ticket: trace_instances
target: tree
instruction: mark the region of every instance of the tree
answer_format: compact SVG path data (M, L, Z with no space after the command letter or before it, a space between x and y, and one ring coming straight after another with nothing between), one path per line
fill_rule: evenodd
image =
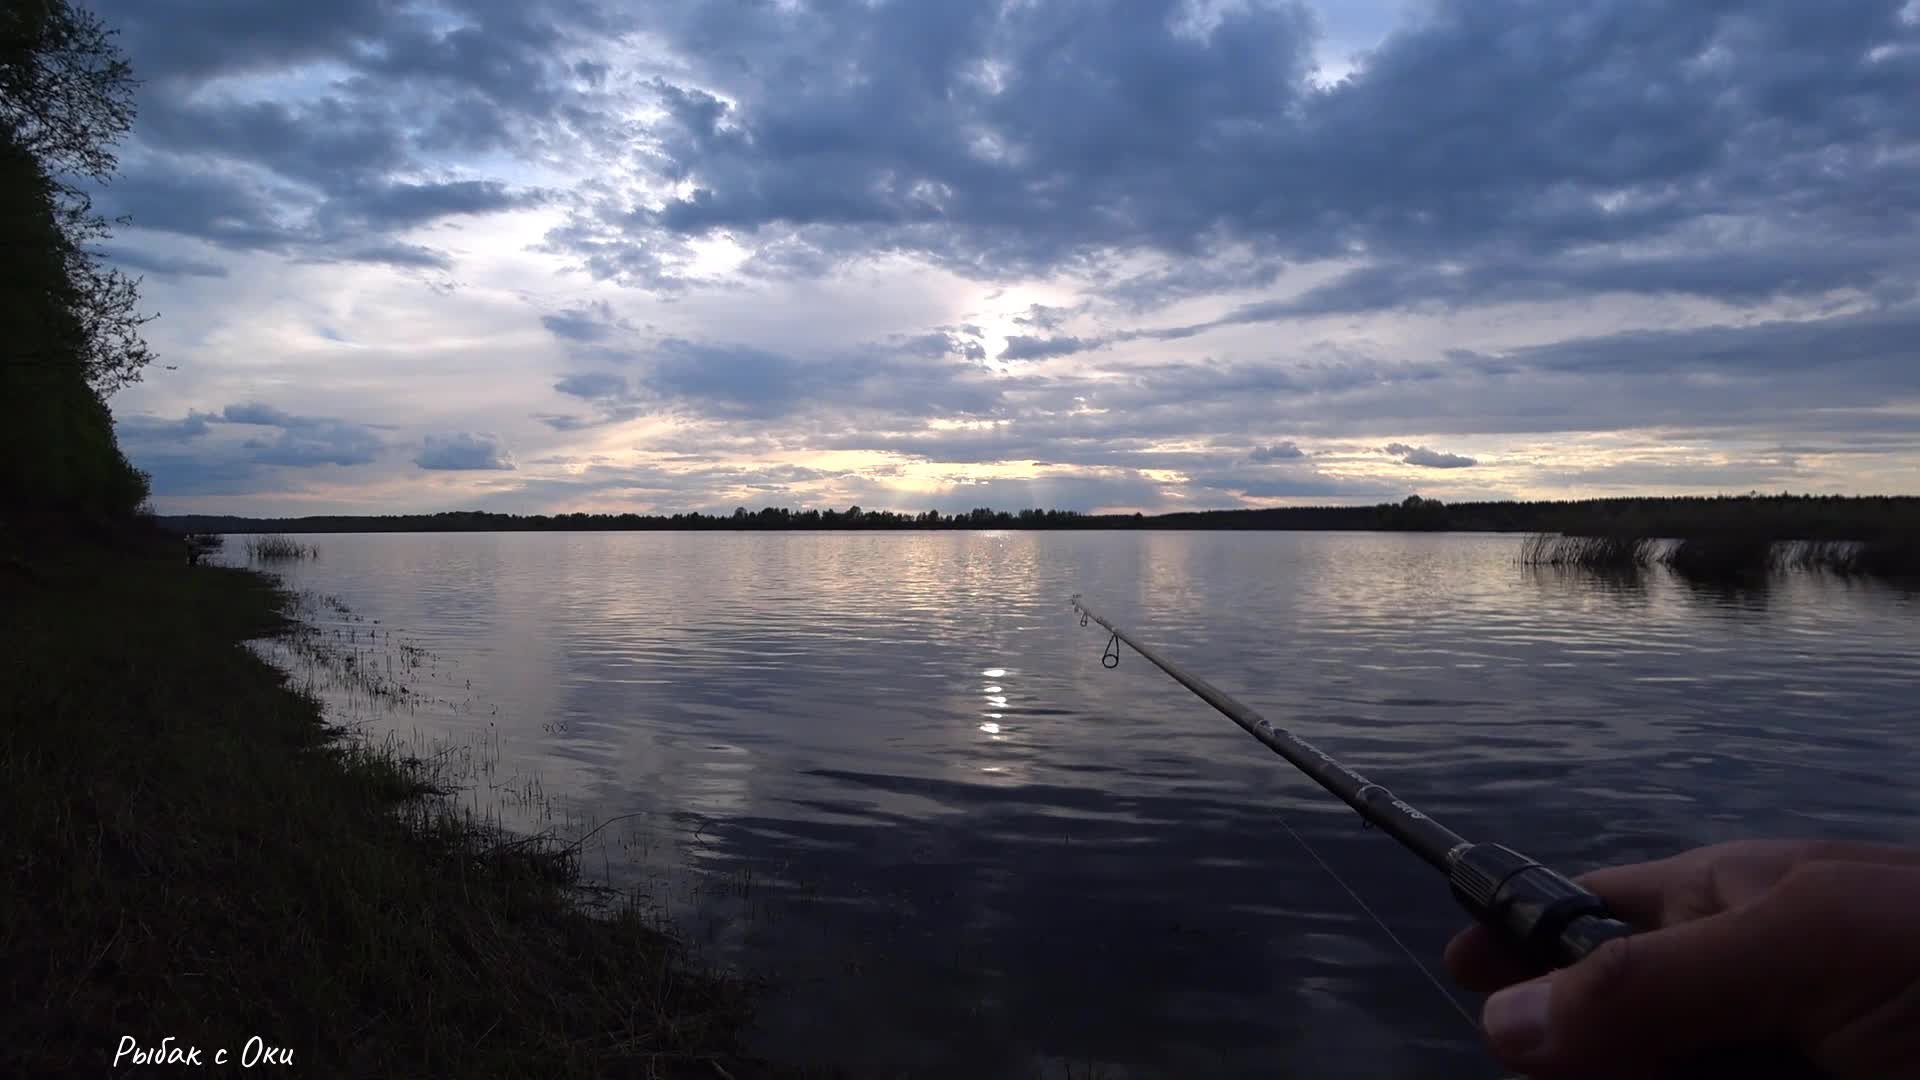
M73 295L73 310L84 338L77 356L89 384L104 397L136 379L153 356L140 335L140 327L151 318L139 311L138 281L107 265L93 245L111 235L110 224L95 211L83 182L105 183L118 167L114 147L131 127L135 83L129 63L113 42L115 34L98 17L72 7L66 0L9 0L0 10L0 138L35 159L51 187L53 215L62 238L58 248Z
M128 464L117 448L110 414L98 390L89 384L84 364L87 331L64 254L65 239L59 230L52 186L35 159L0 131L0 269L0 388L0 511L19 506L78 511L88 516L114 516L132 511L146 498L146 478Z
M34 156L51 175L71 174L105 182L118 165L112 147L129 129L134 113L132 68L112 42L115 33L89 12L75 11L65 0L11 0L0 15L0 121L21 147Z

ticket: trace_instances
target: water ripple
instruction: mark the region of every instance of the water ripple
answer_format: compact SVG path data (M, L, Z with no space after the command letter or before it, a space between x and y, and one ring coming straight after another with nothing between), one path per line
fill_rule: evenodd
M1457 1018L1275 824L1280 814L1429 959L1458 922L1440 882L1136 655L1103 670L1104 633L1080 630L1064 602L1072 592L1470 837L1497 838L1571 870L1739 835L1815 831L1884 838L1911 836L1920 816L1916 722L1915 594L1802 575L1743 590L1693 588L1660 573L1625 580L1516 567L1514 537L1179 533L641 534L323 536L320 559L288 573L430 652L416 702L370 723L497 747L500 775L531 777L578 823L637 814L603 862L618 881L643 885L701 948L778 980L761 1016L765 1050L893 1075L1055 1075L1096 1062L1113 1075L1343 1075L1489 1077L1489 1064Z

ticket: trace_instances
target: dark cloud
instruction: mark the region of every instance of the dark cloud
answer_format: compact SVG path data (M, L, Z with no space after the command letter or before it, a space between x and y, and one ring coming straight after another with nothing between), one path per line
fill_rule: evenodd
M170 419L148 415L136 414L115 416L116 435L123 441L144 443L164 441L176 442L200 438L209 432L209 420L217 422L220 418L214 415L190 411L186 418Z
M887 346L907 355L930 360L936 360L955 354L971 362L986 360L985 347L977 340L982 334L977 326L967 326L944 328L924 334L897 337L888 340Z
M1255 3L1227 9L1213 27L1195 27L1183 3L1135 5L911 5L653 4L643 18L686 64L688 75L652 85L665 114L639 163L689 190L656 211L634 212L623 194L586 219L601 270L618 272L617 248L724 230L837 258L847 248L915 252L982 275L1064 268L1096 272L1100 253L1148 248L1186 258L1229 246L1236 254L1113 282L1115 295L1147 308L1169 293L1268 282L1286 261L1360 256L1375 264L1296 303L1296 310L1338 310L1614 289L1750 298L1858 285L1882 272L1912 274L1917 262L1886 238L1910 230L1920 197L1912 151L1920 126L1908 104L1920 63L1920 29L1896 0L1849 0L1819 8L1705 2L1677 11L1641 0L1602 0L1575 14L1523 0L1440 0L1407 21L1338 85L1320 90L1308 82L1316 22L1298 3Z
M197 277L226 278L229 272L226 267L214 263L188 258L162 255L119 247L113 247L103 251L107 261L125 270L162 277Z
M1059 416L1080 406L1104 412L1059 422L1048 430L1088 438L1191 438L1194 434L1232 431L1350 438L1389 430L1469 434L1628 431L1671 427L1839 432L1865 428L1920 429L1911 412L1885 406L1920 398L1920 306L1803 320L1782 320L1666 331L1633 331L1490 352L1388 352L1310 347L1262 361L1204 361L1125 367L1121 376L1059 377L1028 383L1015 404Z
M463 180L443 183L383 183L363 189L349 200L329 204L329 209L342 216L385 228L404 228L449 216L485 214L539 204L547 197L544 192L518 190L498 181Z
M551 204L567 218L544 242L589 272L662 293L727 286L744 302L878 259L917 260L996 283L1059 273L1040 295L1093 298L1020 311L1000 360L1039 360L1259 323L1633 294L1737 305L1725 325L1580 337L1546 324L1533 345L1499 348L1316 346L1311 322L1274 335L1241 333L1202 362L1114 348L1090 362L988 371L980 326L944 325L841 348L731 343L684 322L663 342L597 301L540 313L569 360L554 386L578 408L535 417L563 433L664 413L715 447L879 449L932 462L1050 461L1157 487L1141 470L1182 472L1198 490L1253 498L1352 494L1290 440L1353 440L1620 431L1767 432L1765 443L1875 452L1914 445L1920 382L1920 257L1912 239L1920 198L1920 25L1894 0L1769 5L1598 0L1575 11L1529 0L1437 0L1419 5L1336 86L1315 85L1316 17L1292 0L1252 0L1200 19L1186 0L911 4L666 0L621 11L580 0L343 0L339 4L101 0L143 79L140 121L102 206L194 254L190 259L134 232L116 259L204 295L214 249L385 264L451 281L458 217ZM365 425L240 404L217 413L128 419L123 437L173 483L235 488L282 467L355 466L385 446ZM747 248L747 262L721 286L700 276L702 241L719 235ZM1179 299L1256 289L1223 316L1136 317ZM490 439L454 433L427 448L451 459L507 461ZM1396 442L1395 458L1427 469L1466 469L1465 456ZM1817 468L1791 453L1729 457L1753 476ZM1722 307L1663 304L1661 318L1716 319ZM1147 499L1144 487L1060 497ZM208 463L200 482L176 458L191 449ZM573 190L534 189L572 172ZM861 477L817 477L853 491Z
M544 137L597 132L605 114L601 96L587 94L567 53L611 26L592 4L562 0L523 5L490 0L457 0L435 5L381 0L290 6L265 0L207 4L189 0L98 0L100 14L117 30L143 84L133 139L123 158L123 179L100 193L103 209L128 216L136 227L193 236L225 247L418 268L443 268L445 257L395 240L395 233L449 217L492 213L537 204L550 196L482 176L448 176L438 156L451 153L527 156ZM252 94L233 81L245 76Z
M157 497L167 497L259 494L273 491L281 487L276 470L266 469L251 461L166 451L150 451L135 453L129 452L135 464L148 474L151 493Z
M149 80L197 82L213 75L268 70L290 64L325 59L347 52L358 43L379 36L393 8L387 0L347 0L321 5L287 5L268 0L236 0L230 3L209 3L204 0L95 0L90 5L124 35L123 45L138 61L140 74Z
M570 342L589 344L604 341L617 330L631 329L630 325L617 318L609 303L603 300L563 310L542 317L542 325L557 337Z
M564 376L554 384L554 389L561 393L589 400L616 399L624 397L628 391L628 384L624 377L607 373L583 373Z
M226 406L220 415L223 422L265 426L284 427L300 423L307 418L296 417L277 408L256 402Z
M251 459L256 464L302 467L326 464L357 465L372 462L383 447L383 441L366 426L334 418L293 415L274 407L258 403L226 406L221 415L223 422L279 429L274 435L251 437L241 444L243 449L252 452Z
M1043 331L1058 331L1076 312L1074 308L1037 304L1030 305L1026 313L1013 318L1016 324L1033 327Z
M643 409L634 405L604 406L596 414L585 416L572 414L535 413L531 418L537 420L556 431L567 432L586 430L633 419L643 414Z
M413 460L419 468L429 470L513 470L515 466L510 456L491 434L458 432L446 434L431 434L425 437L423 449Z
M1475 467L1478 463L1474 458L1439 451L1423 446L1415 446L1399 443L1386 445L1384 452L1399 459L1406 464L1435 469L1451 469Z
M1036 360L1075 354L1100 347L1104 343L1072 336L1042 337L1017 335L1008 337L1006 345L999 354L1000 360Z
M1269 463L1302 459L1307 455L1293 441L1284 441L1269 445L1256 447L1248 454L1248 461L1255 463Z
M115 421L121 445L135 465L151 473L155 495L244 494L275 490L280 469L310 469L328 466L363 466L376 460L386 445L374 428L340 418L294 414L263 402L230 404L217 412L192 411L180 419L131 414Z

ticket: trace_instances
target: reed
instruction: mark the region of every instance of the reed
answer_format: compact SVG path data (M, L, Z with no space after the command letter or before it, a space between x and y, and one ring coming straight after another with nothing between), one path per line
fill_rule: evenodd
M1646 538L1613 536L1572 536L1544 533L1531 535L1524 541L1521 559L1523 565L1601 570L1638 569L1652 561L1657 541Z
M250 560L262 562L281 561L295 561L318 558L318 548L284 535L276 534L249 536L246 546L247 553Z
M1785 571L1821 572L1838 575L1901 578L1920 578L1920 539L1897 537L1868 541L1824 540L1787 540L1767 536L1719 532L1670 540L1648 536L1533 534L1523 542L1520 561L1523 565L1596 570L1634 570L1659 565L1691 580L1712 581L1740 580Z

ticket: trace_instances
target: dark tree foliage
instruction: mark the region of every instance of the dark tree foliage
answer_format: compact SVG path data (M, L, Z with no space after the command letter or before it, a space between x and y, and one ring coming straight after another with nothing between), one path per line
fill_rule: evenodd
M131 67L112 42L113 34L92 14L75 10L64 0L10 0L0 12L0 121L20 146L52 174L73 174L100 181L109 179L117 163L112 147L129 129L133 116Z
M76 510L92 515L117 515L132 511L146 498L146 479L129 465L116 447L110 414L99 392L87 382L84 364L88 331L67 265L54 207L55 192L31 154L0 136L0 359L0 503L5 508L27 507Z
M130 69L97 19L58 0L7 0L0 8L0 508L77 512L96 517L131 513L147 496L146 478L129 465L117 447L105 395L137 377L150 355L139 334L137 283L106 266L86 245L106 236L108 225L93 210L81 183L103 182L114 167L112 143L126 132L132 114Z
M132 68L113 42L114 33L96 17L61 0L9 0L0 10L0 136L33 159L47 180L54 219L61 235L59 252L72 289L72 306L83 335L76 352L88 382L104 396L135 380L152 357L139 328L150 319L139 310L138 281L105 264L93 245L110 235L110 223L94 211L85 183L107 183L118 164L113 147L129 130L134 114Z

